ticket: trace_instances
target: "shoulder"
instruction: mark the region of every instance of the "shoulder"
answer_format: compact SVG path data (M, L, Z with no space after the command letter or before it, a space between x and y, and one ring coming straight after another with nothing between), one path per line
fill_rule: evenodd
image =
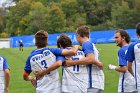
M127 51L127 50L129 46L127 45L128 46L123 46L123 47L119 49L119 51L123 51L123 52Z
M132 43L131 43L129 47L133 47L139 43L140 43L140 40L137 41Z
M7 59L3 56L0 56L0 61L3 61Z
M82 48L93 48L93 44L94 45L92 42L88 41L87 41L82 44Z
M125 47L124 49L123 47L119 49L118 53L120 54L125 53Z
M90 45L94 44L92 43L93 42L87 41L83 43L82 46Z

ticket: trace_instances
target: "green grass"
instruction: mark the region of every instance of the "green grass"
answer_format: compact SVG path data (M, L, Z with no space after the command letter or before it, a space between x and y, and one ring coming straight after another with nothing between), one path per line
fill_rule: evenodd
M7 60L10 67L11 79L9 89L9 93L35 93L35 88L30 84L32 83L24 81L22 77L23 73L24 66L26 61L26 59L32 50L36 48L34 47L26 47L23 52L20 52L18 48L2 49L0 49L0 54L1 56L5 56ZM105 81L105 92L103 93L117 93L117 89L119 76L119 73L115 71L109 71L107 68L108 64L111 64L109 63L116 65L118 64L117 60L117 56L118 46L117 48L115 44L96 44L97 47L100 52L100 59L103 63L104 65ZM61 67L59 70L61 71Z

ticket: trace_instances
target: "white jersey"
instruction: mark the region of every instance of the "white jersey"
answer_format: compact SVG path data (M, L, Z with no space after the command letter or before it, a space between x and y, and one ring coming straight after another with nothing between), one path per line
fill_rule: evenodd
M56 62L56 56L54 55L57 50L52 53L53 52L49 49L47 48L43 48L45 49L37 50L33 51L29 57L26 63L25 70L26 70L30 69L28 67L30 66L31 67L31 71L34 72L36 71L45 69L50 66ZM36 89L36 93L61 93L61 82L59 76L58 70L56 69L52 71L48 74L39 79L37 79ZM29 63L28 61L29 59Z
M140 40L139 40L136 42L131 44L128 49L126 57L129 62L133 62L134 66L133 65L134 76L136 80L136 88L137 88L139 93L140 93Z
M133 74L129 74L131 73L127 71L128 72L122 73L120 75L118 88L118 92L123 92L121 91L126 92L131 92L136 91L136 88L135 83L136 85L135 78L131 75Z
M104 75L103 70L99 68L95 65L94 64L90 64L89 66L88 64L88 73L89 77L88 75L89 79L88 82L89 82L88 86L89 84L88 88L95 88L104 90ZM93 53L94 55L96 60L99 60L99 52L95 46L94 44L89 41L87 41L82 44L82 49L86 55L90 53Z
M67 93L87 93L88 80L88 76L87 67L86 65L73 65L75 66L67 67L63 67L63 71L62 86L62 92ZM77 60L81 59L85 57L85 53L84 55L83 51L78 50L75 56L73 56L69 57L73 60Z
M4 75L4 71L5 69L9 69L6 59L4 57L0 57L0 93L4 93L4 89L5 85L4 82L5 80Z
M131 92L136 91L136 84L135 86L136 82L135 79L129 71L124 72L126 73L122 73L121 71L120 75L118 87L118 92ZM129 46L123 46L123 47L119 49L118 54L118 60L119 66L127 66L127 61L125 57L128 47Z
M140 43L137 44L134 46L134 53L135 53L135 70L134 70L135 72L134 72L135 73L136 81L137 81L137 88L139 91L140 92ZM136 70L136 71L135 70Z

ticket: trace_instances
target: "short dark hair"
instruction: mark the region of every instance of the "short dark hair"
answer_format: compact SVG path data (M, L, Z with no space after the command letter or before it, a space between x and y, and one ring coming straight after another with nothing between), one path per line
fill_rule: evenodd
M57 47L60 48L60 44L63 48L70 47L72 46L72 41L71 40L67 35L63 34L61 35L60 36L57 41Z
M140 24L139 22L136 26L136 32L140 37Z
M90 28L88 26L84 25L83 26L79 26L76 31L76 33L80 35L82 37L89 37L90 32Z
M35 35L35 44L37 47L38 48L42 48L47 46L48 33L46 31L42 30L38 31Z
M124 37L126 42L129 43L130 41L130 37L128 33L124 30L122 29L120 29L116 31L116 33L120 33L121 37Z

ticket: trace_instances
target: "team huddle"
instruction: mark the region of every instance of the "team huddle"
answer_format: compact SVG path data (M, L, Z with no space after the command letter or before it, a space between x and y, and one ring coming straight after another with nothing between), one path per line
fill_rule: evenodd
M79 43L81 47L77 45L73 46L71 40L68 36L63 34L58 38L57 43L57 47L59 48L48 48L46 47L48 43L48 34L46 31L42 30L38 31L35 35L35 44L37 48L31 52L27 59L24 69L24 73L23 76L24 80L29 81L31 81L32 85L36 87L36 93L104 93L104 81L105 79L103 71L103 64L99 59L99 52L96 47L94 43L90 41L90 31L89 27L84 25L85 26L79 26L76 31L76 36ZM109 70L114 70L120 72L119 82L118 87L118 93L140 93L140 40L137 41L129 45L130 40L130 36L129 35L125 30L120 29L118 30L117 30L114 36L115 41L117 46L121 47L120 48L118 52L118 62L119 66L117 66L110 64L108 66ZM4 71L8 70L9 68L5 58L4 57L0 57L0 73L3 73L3 74L2 78L0 75L0 80L4 79ZM4 82L0 84L0 93L9 93L4 91L9 86L5 87L4 86ZM140 37L140 24L137 24L136 29L136 33L139 39ZM61 67L62 65L62 81L60 78L58 68ZM30 75L31 72L36 76L34 77Z

